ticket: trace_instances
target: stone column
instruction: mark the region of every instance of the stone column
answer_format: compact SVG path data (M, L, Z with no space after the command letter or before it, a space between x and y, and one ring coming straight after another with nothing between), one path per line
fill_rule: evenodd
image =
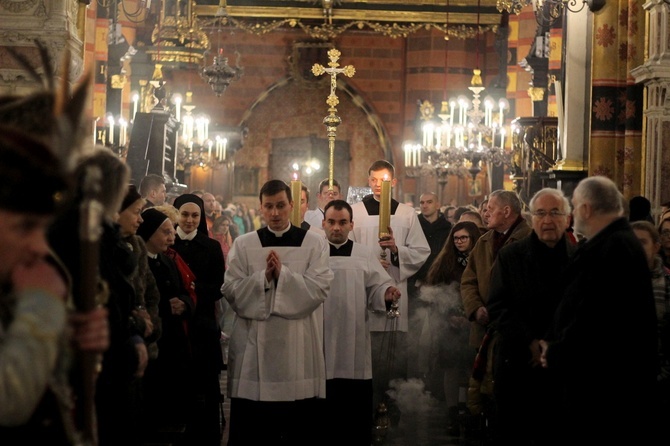
M660 204L670 200L670 51L669 6L662 0L649 0L642 7L648 11L647 36L647 57L643 65L631 70L636 82L645 84L646 96L644 148L645 154L643 168L645 172L644 195L652 202L652 211L656 217L660 212Z

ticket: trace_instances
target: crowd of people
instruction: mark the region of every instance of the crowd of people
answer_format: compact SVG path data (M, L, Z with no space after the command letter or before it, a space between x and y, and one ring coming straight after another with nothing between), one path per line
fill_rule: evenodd
M541 188L525 205L514 191L493 190L481 206L441 207L432 191L420 195L419 210L391 198L389 226L379 228L383 181L397 184L394 165L379 159L367 169L371 194L354 204L342 200L339 183L328 178L319 185L316 208L308 212L309 189L295 202L288 184L273 178L260 187L258 210L241 203L227 203L208 190L170 196L163 176L147 175L138 186L129 184L130 172L124 161L103 146L83 151L67 163L56 155L60 132L35 135L26 123L0 130L0 239L0 443L75 444L138 445L150 443L170 427L183 445L220 446L224 427L229 429L228 446L259 444L304 445L317 443L371 446L376 422L375 415L395 404L388 388L394 380L418 379L450 408L446 424L453 435L466 428L464 416L485 417L486 440L495 445L537 445L630 443L655 444L670 410L670 213L663 213L656 225L642 196L626 202L613 181L598 175L580 181L569 200L559 189ZM231 419L223 419L220 374L226 372ZM301 225L290 221L295 206L300 206Z

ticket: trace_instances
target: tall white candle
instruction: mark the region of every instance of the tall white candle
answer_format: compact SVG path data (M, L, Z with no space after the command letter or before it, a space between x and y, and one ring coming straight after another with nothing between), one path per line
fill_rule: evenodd
M109 115L108 117L109 129L109 135L108 142L113 145L114 143L114 120L113 116Z
M134 121L136 115L138 110L139 98L139 94L135 93L132 95L133 109L133 115L131 116L131 120Z
M176 120L179 122L181 122L181 103L182 101L181 96L176 96L175 99L175 110Z

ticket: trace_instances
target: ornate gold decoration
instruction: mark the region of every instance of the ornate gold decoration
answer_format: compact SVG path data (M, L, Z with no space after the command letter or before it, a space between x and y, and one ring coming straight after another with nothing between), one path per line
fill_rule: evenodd
M209 35L201 29L195 11L195 0L187 0L174 11L170 11L164 1L162 6L161 19L155 26L151 38L152 44L156 47L145 50L154 62L161 63L174 63L201 64L204 57L204 52L210 48Z
M319 76L325 73L330 74L331 78L330 93L326 101L329 106L328 110L329 115L324 118L323 122L326 126L329 143L330 158L329 159L329 190L333 190L334 166L334 151L337 126L341 123L341 118L336 115L337 111L336 106L340 103L336 94L337 80L337 75L341 73L348 77L353 77L355 73L355 69L351 64L339 69L338 61L341 55L340 51L334 48L328 51L329 62L328 64L329 68L326 68L319 64L314 64L312 68L312 72L315 76Z
M337 37L352 27L362 30L366 28L392 38L403 38L422 29L436 29L448 36L461 39L473 38L479 33L490 32L497 33L499 25L490 25L470 26L464 25L456 26L452 25L448 27L444 24L430 23L412 23L405 25L394 23L390 24L360 20L348 22L341 25L326 24L318 26L312 26L304 24L298 19L285 19L261 22L251 22L230 17L226 17L225 23L229 23L242 30L260 36L266 34L286 25L292 28L298 27L312 38L323 40L329 40ZM202 19L203 27L211 26L217 19Z
M127 80L125 75L113 75L111 79L111 87L114 89L122 89L124 86Z
M531 87L528 89L528 93L533 102L536 102L543 101L545 90L544 88L536 87Z

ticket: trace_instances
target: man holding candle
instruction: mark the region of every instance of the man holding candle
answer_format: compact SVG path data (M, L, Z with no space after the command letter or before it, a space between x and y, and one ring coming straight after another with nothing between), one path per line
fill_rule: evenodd
M235 320L229 344L228 390L231 400L228 446L247 444L311 444L322 433L322 405L326 390L326 377L323 347L323 303L328 295L333 274L329 266L329 249L326 239L312 231L306 231L288 221L295 205L290 187L281 180L269 180L260 190L260 205L267 227L237 237L229 254L222 293L235 312ZM259 429L258 420L264 424Z
M379 160L370 165L368 181L373 193L352 206L354 220L357 224L350 233L350 239L379 250L380 263L384 266L402 295L407 295L407 280L419 270L430 254L430 247L423 232L414 208L391 198L391 188L395 185L394 166L386 160ZM396 378L407 378L407 367L406 334L408 330L408 308L407 299L401 299L399 308L400 316L395 319L388 319L386 312L369 312L373 358L372 364L376 403L380 402L389 383L381 381L381 377ZM397 358L393 358L394 364L381 363L381 358L387 358L387 354L379 354L384 345L389 346L388 342L384 342L384 332L394 332Z

